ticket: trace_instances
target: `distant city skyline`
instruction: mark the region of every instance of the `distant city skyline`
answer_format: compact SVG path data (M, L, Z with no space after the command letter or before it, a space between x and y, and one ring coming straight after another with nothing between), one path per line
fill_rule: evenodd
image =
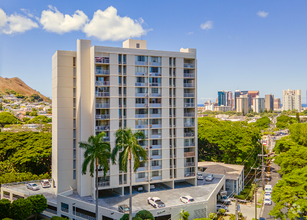
M273 94L275 98L282 98L282 89L302 90L302 103L306 104L307 58L307 29L305 28L307 1L299 0L294 2L286 1L246 1L240 0L233 2L203 1L195 1L186 8L186 1L147 2L141 5L136 1L92 1L90 5L84 1L64 1L54 0L50 5L43 1L31 1L13 0L0 2L0 76L9 78L18 77L28 85L46 96L51 97L51 57L56 49L65 50L76 50L76 39L89 39L96 45L115 47L121 47L122 41L131 38L147 40L149 50L154 49L168 51L179 51L181 47L186 48L196 48L198 60L198 98L197 103L203 104L208 99L215 101L218 90L225 90L234 92L235 90L248 91L260 90L260 98L268 94Z

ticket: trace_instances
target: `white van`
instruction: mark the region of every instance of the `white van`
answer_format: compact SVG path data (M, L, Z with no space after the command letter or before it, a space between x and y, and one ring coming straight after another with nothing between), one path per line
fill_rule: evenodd
M265 185L265 193L272 193L273 189L272 185Z

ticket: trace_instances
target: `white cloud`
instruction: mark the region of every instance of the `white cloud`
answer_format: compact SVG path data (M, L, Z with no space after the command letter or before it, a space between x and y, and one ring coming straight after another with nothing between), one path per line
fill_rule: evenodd
M193 32L189 32L186 34L191 35L193 34Z
M43 29L60 34L76 30L80 30L88 20L87 16L83 11L77 10L75 12L72 16L65 14L65 15L57 10L57 8L50 5L49 4L49 9L47 10L42 11L40 22L43 26Z
M9 17L0 7L0 33L10 34L17 33L22 33L28 30L39 27L38 26L38 24L30 19L28 17L17 14L11 14Z
M267 12L262 11L258 11L257 14L258 16L263 18L267 17L269 13Z
M213 27L213 22L211 21L206 21L206 22L200 25L200 26L203 30L212 29Z
M83 29L84 33L89 37L95 37L102 41L109 40L114 41L123 40L132 37L139 37L143 34L145 34L150 30L144 30L141 24L145 22L141 17L138 21L132 19L129 17L120 17L117 13L117 9L111 6L104 10L98 10L94 13L93 18L90 22L85 25Z
M27 16L32 18L33 17L35 16L31 13L30 14L30 10L26 9L25 9L21 8L23 9L19 9L27 15Z

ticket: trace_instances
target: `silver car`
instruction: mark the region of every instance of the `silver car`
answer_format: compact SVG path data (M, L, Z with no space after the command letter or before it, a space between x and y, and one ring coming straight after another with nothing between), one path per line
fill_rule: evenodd
M126 205L119 205L118 207L118 211L124 213L129 213L129 207Z
M41 188L35 183L29 183L26 185L28 189L30 189L34 191L38 190Z
M214 177L213 174L208 174L206 178L204 179L207 181L213 181Z

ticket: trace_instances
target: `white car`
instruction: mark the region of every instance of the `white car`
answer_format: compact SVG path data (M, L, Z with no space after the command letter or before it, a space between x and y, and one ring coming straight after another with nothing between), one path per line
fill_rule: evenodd
M202 173L198 173L197 176L198 181L199 180L203 180L204 179Z
M190 196L182 196L181 198L180 196L180 201L186 204L189 203L196 201Z
M149 197L148 200L148 204L152 205L154 208L161 208L165 207L165 205L161 200L160 198L156 197Z
M270 199L265 198L264 201L264 205L272 205L272 200Z
M44 179L46 180L42 180L41 183L41 184L43 188L47 188L51 187L51 185L49 181L50 180Z
M208 176L204 179L207 181L213 181L214 177L213 174L208 174Z
M221 204L217 204L217 212L221 209L225 209L226 213L227 212L229 211L228 207Z
M30 183L26 185L28 189L30 189L34 191L39 190L40 189L38 185L35 183Z
M265 199L271 199L271 193L265 193L264 196Z
M265 185L265 193L272 193L273 189L272 185Z

